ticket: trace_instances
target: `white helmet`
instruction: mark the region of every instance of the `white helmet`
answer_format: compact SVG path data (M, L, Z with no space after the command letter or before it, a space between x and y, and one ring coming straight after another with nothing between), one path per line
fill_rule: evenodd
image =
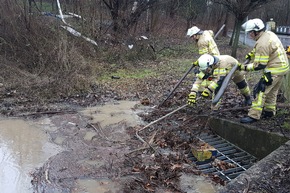
M209 54L204 54L200 56L198 60L198 64L201 71L203 71L207 69L207 68L215 63L215 57Z
M242 27L246 32L253 31L260 31L264 29L265 27L265 26L262 20L260 19L251 19L249 20L242 25Z
M189 28L186 35L190 37L198 33L200 30L198 27L194 26L190 28Z

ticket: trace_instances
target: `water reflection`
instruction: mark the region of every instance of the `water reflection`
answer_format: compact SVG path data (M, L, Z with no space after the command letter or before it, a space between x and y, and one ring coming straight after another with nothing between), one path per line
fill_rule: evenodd
M1 193L29 193L33 192L32 187L30 183L31 179L30 172L33 172L35 168L39 167L50 157L54 155L60 151L59 147L49 142L49 139L44 130L42 130L38 124L28 121L17 119L8 119L4 120L0 120L0 181Z
M109 103L105 105L101 106L91 107L86 109L80 112L85 116L87 116L91 118L91 122L94 123L99 123L101 127L103 127L121 122L121 121L125 121L126 122L128 126L134 126L139 123L141 123L141 118L131 109L138 103L135 101L120 101L113 103Z

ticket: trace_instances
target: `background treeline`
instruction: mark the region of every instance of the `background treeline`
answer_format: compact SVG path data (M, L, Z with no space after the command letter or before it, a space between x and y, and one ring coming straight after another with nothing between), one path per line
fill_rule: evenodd
M58 0L0 0L0 55L7 60L17 62L19 68L39 76L45 76L48 83L66 94L72 88L63 88L62 84L70 85L75 89L86 89L84 85L88 85L90 75L96 76L101 70L96 68L92 69L92 65L100 67L105 63L122 64L126 61L136 62L146 60L156 60L160 55L177 57L178 54L189 54L184 56L192 57L192 50L187 50L182 46L192 44L185 36L187 29L193 25L197 25L202 29L210 29L217 32L224 23L226 25L221 34L225 37L230 29L234 32L230 42L232 49L232 55L235 56L238 48L238 41L240 26L247 18L259 17L266 22L272 17L280 25L290 25L290 18L289 14L290 6L289 0L277 0L273 1L267 0L197 0Z

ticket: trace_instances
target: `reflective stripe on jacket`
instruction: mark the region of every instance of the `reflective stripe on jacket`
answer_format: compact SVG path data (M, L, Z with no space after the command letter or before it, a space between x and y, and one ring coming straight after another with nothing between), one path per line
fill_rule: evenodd
M233 67L234 66L239 63L238 62L236 59L229 55L218 55L220 56L216 56L219 60L217 64L214 66L213 73L213 78L209 86L208 87L209 89L214 90L219 86L218 83L220 79L226 76ZM222 82L221 80L220 83Z
M200 36L197 43L200 55L204 54L208 53L206 54L216 55L220 55L220 53L216 44L213 38L213 32L210 30L205 30Z
M286 53L282 44L280 40L276 34L270 31L265 31L267 32L261 32L261 34L257 37L255 46L254 47L253 51L255 54L253 65L254 68L258 66L259 64L263 65L267 65L263 72L271 72L272 75L281 75L286 74L289 69L289 64Z

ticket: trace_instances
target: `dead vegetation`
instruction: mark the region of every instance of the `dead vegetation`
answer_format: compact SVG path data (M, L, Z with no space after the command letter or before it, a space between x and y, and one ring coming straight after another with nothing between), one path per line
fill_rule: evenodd
M126 43L115 44L114 40L107 36L100 42L101 46L96 48L90 44L63 31L55 19L44 17L40 20L33 17L27 20L16 15L1 20L0 27L0 65L1 69L0 74L0 98L1 102L0 109L1 114L9 116L21 116L36 117L52 113L67 112L74 110L74 106L92 106L103 103L109 100L140 100L144 105L155 106L159 105L186 71L196 57L195 47L184 36L184 26L171 26L159 32L173 36L157 37L151 37L147 41L134 36L130 43L134 43L133 49L129 49ZM83 130L93 129L100 132L98 126L85 125L76 129L67 128L63 132L52 135L72 135L71 144L77 140L76 152L64 152L49 160L46 164L33 174L34 178L32 182L36 190L40 192L53 192L56 187L68 191L73 188L73 180L83 177L108 177L112 179L125 176L134 176L124 183L124 192L185 192L180 188L179 180L181 173L200 175L188 158L190 151L190 145L195 142L195 136L205 130L210 131L206 123L200 116L210 114L210 105L208 101L201 99L194 108L187 108L141 131L140 136L148 143L143 143L134 135L141 127L130 127L126 129L131 138L125 143L112 142L99 135L100 143L93 140L89 143L83 143L78 141L78 135ZM148 114L141 115L144 121L149 123L158 119L185 104L193 76L190 74L163 107ZM230 87L225 94L221 109L213 116L224 117L237 121L240 117L246 114L246 109L241 106L242 98L234 87ZM269 131L277 131L289 136L289 114L288 109L282 107L275 119L265 120L255 124ZM91 156L92 159L97 159L99 155L110 149L107 159L108 164L101 168L85 167L75 164L80 159ZM222 54L230 54L230 48L228 44L228 38L220 37L216 41ZM242 61L250 48L240 46L237 58ZM144 77L124 76L132 72L136 73L139 71L147 73ZM274 178L279 178L281 173L287 173L287 168L276 169L277 173L273 174ZM218 177L209 175L215 184L226 185ZM126 72L117 79L110 78L118 73L120 69ZM125 151L125 155L110 147L115 146ZM284 178L281 182L277 180L276 188L281 184L288 184ZM253 86L255 79L251 73L248 79ZM226 166L221 163L216 163L222 168ZM149 76L146 70L154 72ZM11 11L2 9L3 13ZM98 148L105 144L106 148ZM281 96L279 102L284 102ZM163 22L169 25L170 21ZM57 166L51 169L50 165Z

